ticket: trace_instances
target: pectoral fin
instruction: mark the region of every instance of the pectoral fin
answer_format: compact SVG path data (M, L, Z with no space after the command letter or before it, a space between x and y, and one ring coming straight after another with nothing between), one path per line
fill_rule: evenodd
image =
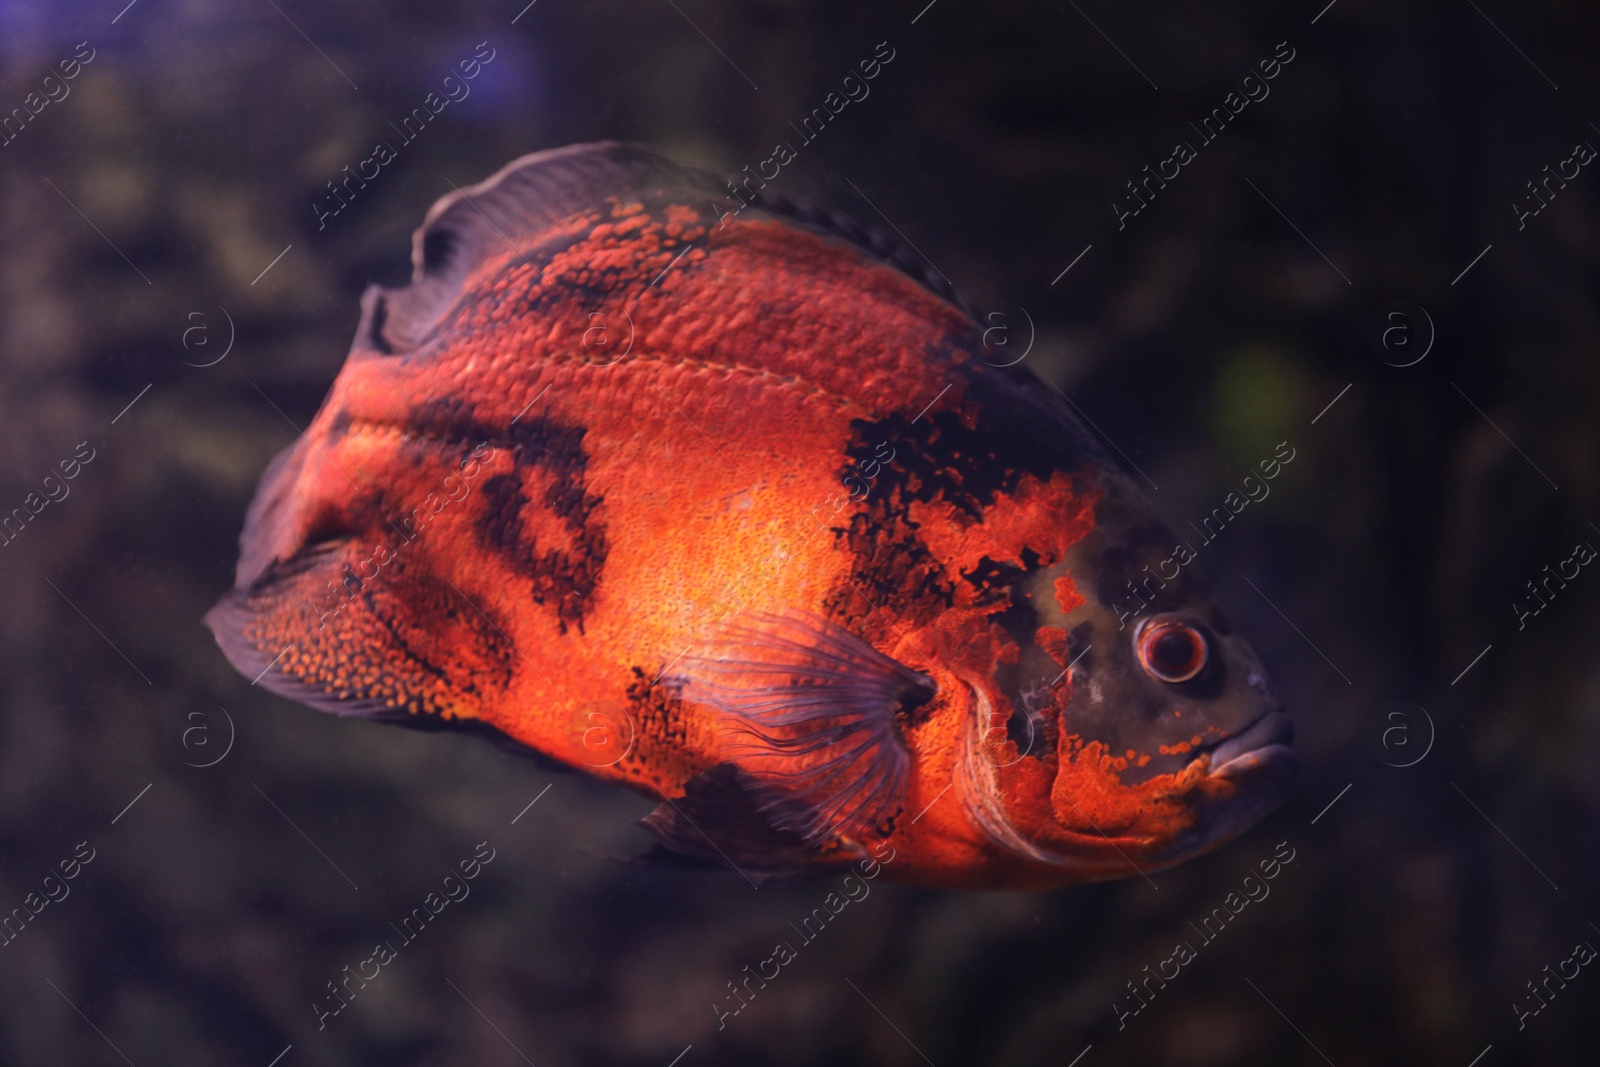
M760 809L759 790L749 776L731 764L721 764L690 779L681 798L664 801L639 823L659 840L655 849L629 861L635 865L655 867L731 867L753 882L786 881L817 875L848 864L856 858L854 850L820 848L793 832L776 828Z
M909 781L911 759L899 729L897 711L927 702L936 688L930 679L888 657L844 629L826 621L794 613L741 615L720 635L709 653L685 658L674 679L684 699L717 709L732 738L727 751L769 824L813 844L869 832L881 826L902 808Z

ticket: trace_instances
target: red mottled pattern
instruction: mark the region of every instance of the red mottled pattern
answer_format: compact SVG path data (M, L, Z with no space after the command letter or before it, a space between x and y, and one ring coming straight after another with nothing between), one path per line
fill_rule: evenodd
M1013 379L977 359L977 329L960 311L894 270L838 240L752 210L720 226L709 200L648 189L574 210L557 223L497 245L466 271L460 294L420 346L390 354L362 335L303 440L265 478L245 536L238 588L210 618L233 662L278 691L335 712L479 721L554 759L659 796L682 797L691 778L739 758L738 739L712 709L684 702L668 673L680 658L715 644L723 621L745 612L787 612L826 620L934 682L938 696L898 721L912 770L899 815L875 831L898 850L892 877L949 885L1037 885L1075 880L1073 871L1017 856L972 819L959 770L981 699L1002 719L1014 709L991 682L997 664L1017 662L1018 645L992 618L1008 601L970 576L1054 566L1094 528L1108 470L1096 462L1023 471L951 450L989 414L1028 410ZM1127 762L1063 732L1057 750L998 771L1003 804L1024 835L1050 842L1091 819L1109 834L1141 834L1152 847L1184 814L1168 776L1124 787L1114 772ZM847 450L862 441L900 448L862 500L840 490ZM1052 585L1062 615L1085 602L1066 573ZM1043 648L1064 666L1065 631L1041 630ZM1073 689L1068 678L1053 695L1057 715Z

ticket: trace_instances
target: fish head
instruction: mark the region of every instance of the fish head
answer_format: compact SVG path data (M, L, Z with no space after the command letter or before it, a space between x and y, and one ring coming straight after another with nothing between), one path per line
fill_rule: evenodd
M970 819L993 841L1061 884L1121 878L1174 865L1235 838L1272 811L1286 797L1297 771L1292 726L1260 660L1198 578L1195 563L1201 549L1168 533L1125 477L1110 471L1099 478L1092 527L1049 566L1040 566L1012 586L1010 610L990 616L990 625L1005 630L987 676L978 671L962 679L970 705L957 775Z

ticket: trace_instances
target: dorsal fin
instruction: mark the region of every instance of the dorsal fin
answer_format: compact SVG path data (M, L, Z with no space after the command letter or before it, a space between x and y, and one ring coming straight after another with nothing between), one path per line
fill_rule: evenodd
M878 227L861 225L850 215L805 198L793 199L767 189L755 193L753 205L767 213L791 220L817 232L843 240L871 258L890 266L958 309L976 323L983 317L975 303L921 255L895 241Z
M412 284L398 291L372 287L363 299L365 341L381 352L405 352L423 343L457 302L468 272L497 251L523 251L565 221L595 209L613 197L679 196L704 204L726 199L728 191L710 175L687 168L643 146L599 141L520 156L483 181L438 199L412 237Z
M878 229L859 225L847 215L767 191L757 192L748 204L732 195L732 186L705 170L682 165L642 145L601 141L534 153L515 159L485 180L438 199L413 237L411 284L399 290L372 286L363 297L363 319L356 344L384 354L409 352L424 343L457 304L469 273L485 259L505 251L524 252L560 234L562 224L596 212L611 200L625 198L651 202L675 202L702 206L735 226L743 213L770 215L844 242L873 260L890 266L977 321L975 306L921 258L896 244Z

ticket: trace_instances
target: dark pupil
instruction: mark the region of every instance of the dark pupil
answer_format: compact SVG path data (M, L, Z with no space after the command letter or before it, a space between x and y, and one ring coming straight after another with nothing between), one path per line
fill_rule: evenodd
M1195 652L1194 641L1190 636L1178 631L1170 631L1158 637L1153 646L1154 659L1158 667L1170 673L1176 674L1183 673L1191 667Z

